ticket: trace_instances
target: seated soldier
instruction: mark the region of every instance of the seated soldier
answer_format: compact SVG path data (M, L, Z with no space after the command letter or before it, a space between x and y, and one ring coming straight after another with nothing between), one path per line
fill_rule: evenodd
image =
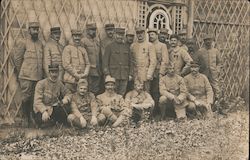
M97 100L99 104L100 113L102 114L98 115L98 119L99 123L103 124L104 123L111 122L113 127L116 127L122 123L126 116L128 116L128 109L125 105L123 97L115 92L115 80L113 77L109 76L108 75L105 79L105 91L104 93L97 96Z
M166 75L160 78L159 89L160 87L160 94L161 96L159 100L159 105L161 112L161 119L165 119L166 113L167 111L168 113L172 106L173 109L174 107L174 111L178 120L184 119L185 121L186 117L186 109L187 103L186 99L187 91L184 80L181 76L177 75L174 70L174 66L170 64L169 63L166 67Z
M77 93L73 94L70 106L71 106L71 112L68 116L68 121L71 125L72 126L76 126L80 128L85 128L87 125L87 121L90 122L91 125L97 125L97 103L94 94L90 92L88 92L88 84L87 80L83 79L80 79L77 86Z
M199 67L198 63L194 62L191 62L191 73L184 77L184 80L187 87L188 93L187 98L189 103L188 104L187 110L190 111L187 113L192 113L189 115L195 116L197 112L198 113L201 113L202 116L211 116L212 113L211 106L213 103L213 91L211 86L209 82L207 77L199 72Z
M58 122L65 123L67 122L67 114L69 107L64 105L68 104L70 101L70 96L71 98L70 92L63 84L58 78L59 76L59 65L57 64L48 65L49 77L47 78L39 81L36 86L35 89L34 102L33 109L35 113L35 120L39 127L46 126L50 124L54 124L54 122Z
M144 117L143 119L148 119L152 112L151 113L153 106L154 108L155 103L151 96L148 92L145 91L143 82L141 82L137 80L135 83L134 87L135 89L127 93L125 99L125 103L128 104L129 107L131 112L131 118L132 122L137 123Z

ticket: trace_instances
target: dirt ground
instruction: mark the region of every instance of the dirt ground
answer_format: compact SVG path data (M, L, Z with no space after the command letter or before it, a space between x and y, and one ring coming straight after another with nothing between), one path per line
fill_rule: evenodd
M125 160L198 160L247 160L249 153L249 111L236 111L224 116L216 114L211 119L201 120L194 119L183 122L177 122L170 120L161 122L143 123L140 127L128 126L124 128L100 128L80 130L58 126L45 130L12 128L0 130L1 143L0 144L0 160L23 160L66 159L78 160L82 159L91 160L110 160L114 159Z

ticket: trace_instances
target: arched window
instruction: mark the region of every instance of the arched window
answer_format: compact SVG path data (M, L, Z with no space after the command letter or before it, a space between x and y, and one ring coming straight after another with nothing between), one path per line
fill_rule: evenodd
M172 30L170 28L170 21L168 13L162 9L157 9L150 15L149 22L149 28L158 28L156 29L166 28L168 29L170 34L172 33Z

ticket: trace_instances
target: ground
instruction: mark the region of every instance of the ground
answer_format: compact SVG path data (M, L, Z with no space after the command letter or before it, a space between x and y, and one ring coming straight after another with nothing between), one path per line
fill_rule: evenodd
M72 129L58 126L47 130L25 129L10 128L0 130L1 139L0 148L0 159L3 160L24 160L33 159L37 160L52 159L72 159L76 160L81 159L92 160L110 160L114 159L125 160L203 160L247 160L249 153L249 111L243 110L238 110L230 113L226 116L214 114L213 118L200 120L195 119L184 122L176 122L172 120L148 123L144 123L139 127L128 126L124 128L99 128L83 130Z

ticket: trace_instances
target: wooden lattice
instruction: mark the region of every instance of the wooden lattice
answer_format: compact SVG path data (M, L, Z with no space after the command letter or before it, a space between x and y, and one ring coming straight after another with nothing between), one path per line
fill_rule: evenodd
M106 23L113 23L117 26L129 28L134 28L136 24L137 26L139 2L135 0L64 0L2 0L0 8L1 14L0 25L0 94L0 106L1 112L0 116L6 116L15 118L17 115L21 105L20 94L20 90L15 72L12 58L12 54L14 51L15 43L21 38L25 38L27 35L28 21L38 21L41 27L39 36L43 43L48 40L50 28L53 26L60 26L62 30L62 34L60 42L63 44L67 44L71 39L71 29L76 28L84 30L86 23L97 22L98 37L102 38L103 28Z
M204 33L211 33L215 35L215 46L220 50L221 54L220 56L222 60L223 68L220 74L222 88L226 95L230 96L238 96L241 94L245 84L248 83L249 77L249 29L250 25L249 16L250 15L249 8L250 3L246 0L196 0L195 5L194 30L193 34L196 38L200 47L203 45L203 39Z

